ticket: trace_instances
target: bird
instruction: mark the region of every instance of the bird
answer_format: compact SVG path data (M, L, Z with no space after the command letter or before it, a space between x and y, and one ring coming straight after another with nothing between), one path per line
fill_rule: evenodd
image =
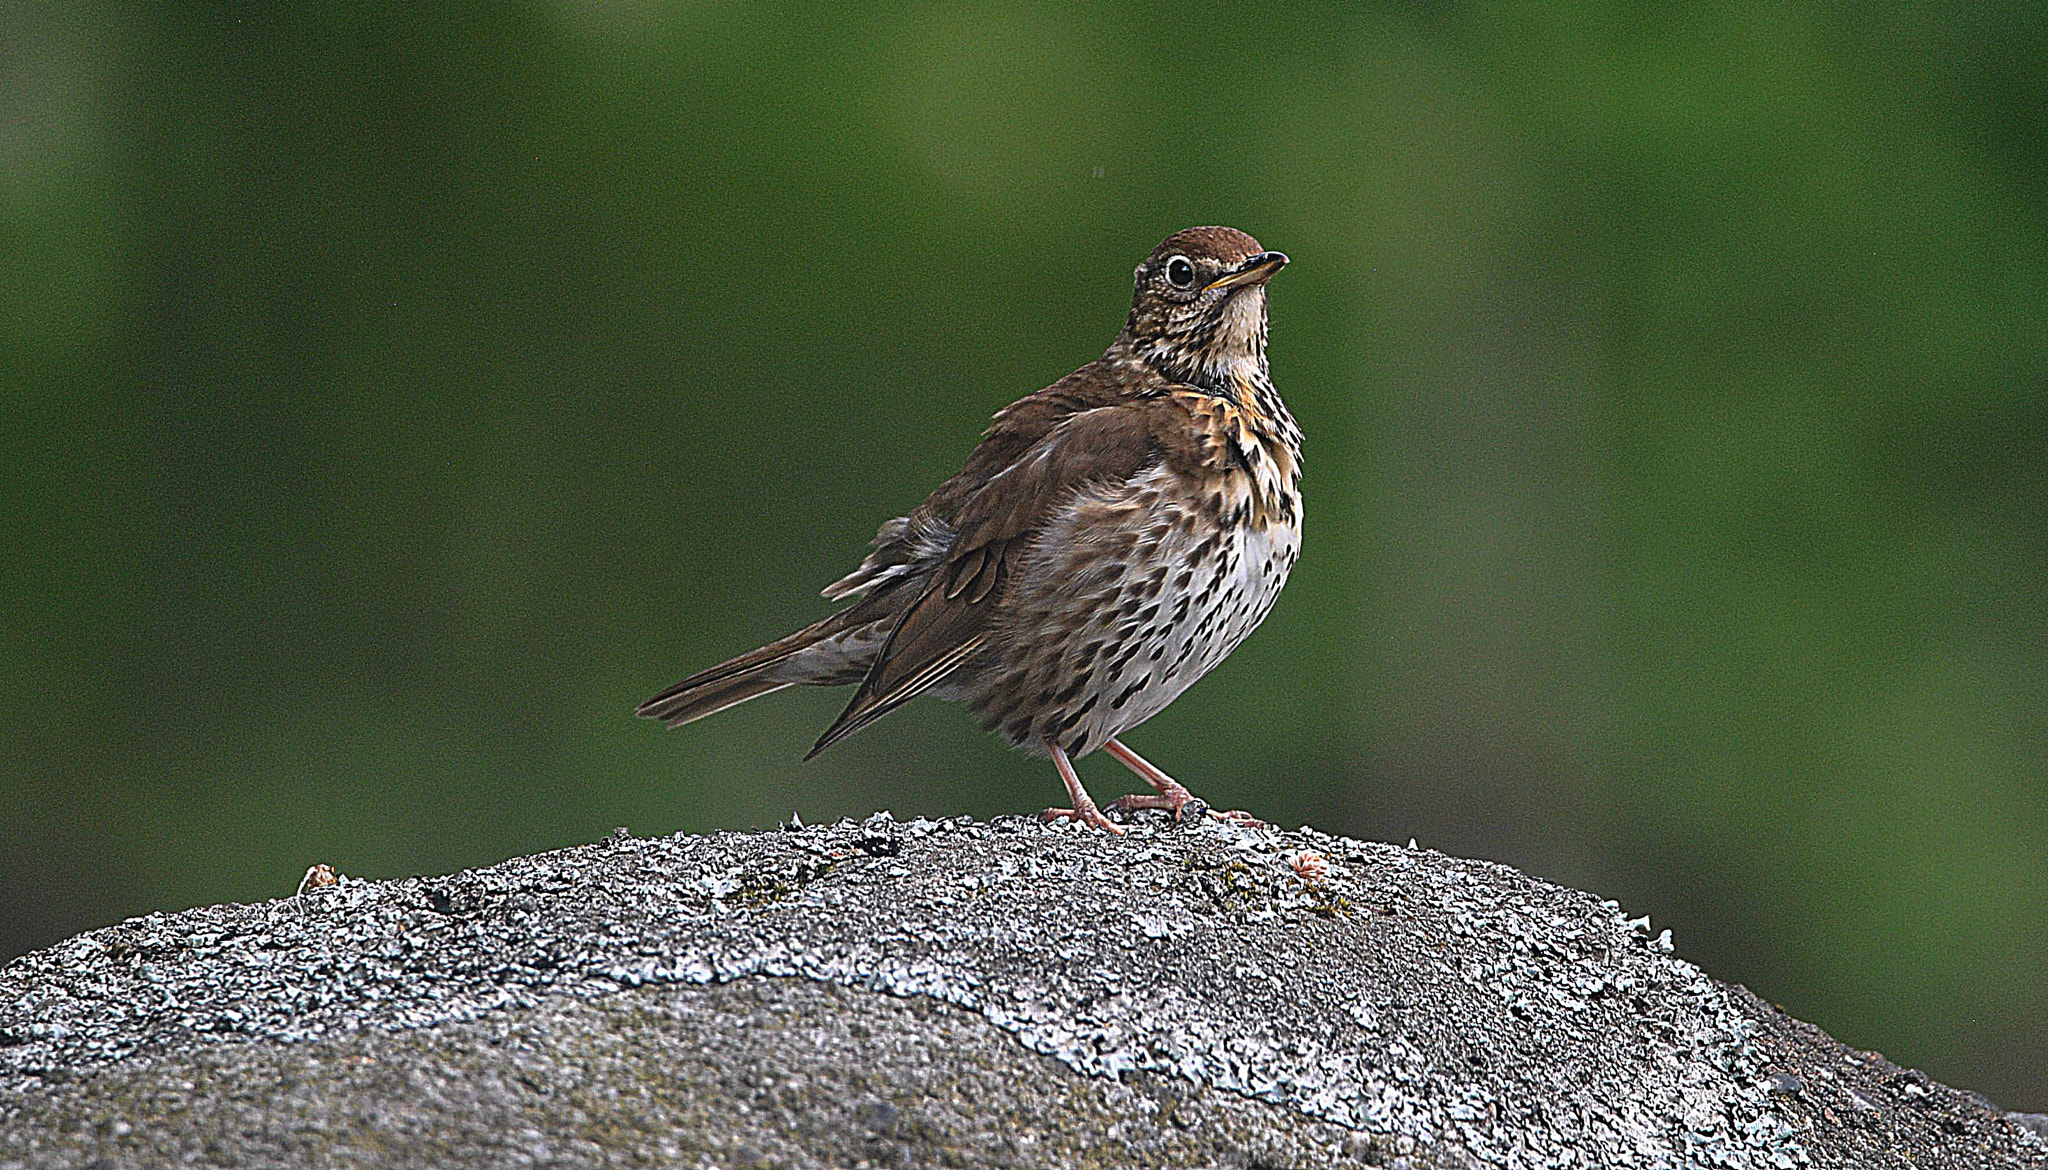
M907 514L883 522L859 567L822 589L824 598L851 603L814 624L679 681L638 705L637 714L678 727L787 686L855 686L851 701L804 757L806 761L922 694L963 703L996 735L1054 764L1070 802L1041 814L1123 833L1084 789L1072 762L1101 748L1153 789L1112 801L1107 812L1166 809L1177 822L1191 805L1224 819L1259 824L1248 813L1215 811L1118 738L1159 712L1236 648L1267 615L1299 556L1302 518L1300 429L1274 387L1267 358L1267 283L1290 259L1234 228L1204 225L1172 233L1137 266L1127 321L1100 358L999 410L961 469Z

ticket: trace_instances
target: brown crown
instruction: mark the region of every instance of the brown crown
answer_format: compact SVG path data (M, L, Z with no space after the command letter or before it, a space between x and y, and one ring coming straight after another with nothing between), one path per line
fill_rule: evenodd
M1257 240L1245 232L1225 226L1198 226L1177 232L1163 240L1149 257L1147 263L1159 261L1177 254L1187 256L1192 259L1213 258L1228 266L1233 266L1264 250Z

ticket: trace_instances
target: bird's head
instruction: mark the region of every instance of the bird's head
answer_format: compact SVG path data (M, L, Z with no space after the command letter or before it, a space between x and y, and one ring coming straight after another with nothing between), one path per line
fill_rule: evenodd
M1265 283L1289 261L1283 253L1265 250L1252 236L1229 227L1209 226L1186 229L1166 238L1136 270L1133 301L1124 339L1134 352L1177 380L1210 387L1265 374L1267 321Z

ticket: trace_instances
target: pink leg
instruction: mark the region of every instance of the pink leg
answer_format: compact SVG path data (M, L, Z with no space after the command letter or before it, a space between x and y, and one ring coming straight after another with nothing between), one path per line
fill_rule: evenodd
M1109 807L1113 811L1129 811L1146 808L1169 809L1177 823L1188 803L1199 801L1186 787L1113 737L1104 744L1104 749L1155 789L1158 795L1127 795L1112 802ZM1255 827L1266 827L1265 823L1242 811L1236 810L1224 812L1210 809L1210 814L1220 820Z
M1070 796L1073 808L1047 808L1042 815L1045 820L1071 819L1103 829L1117 835L1123 835L1125 830L1107 819L1083 787L1066 752L1046 738L1045 744Z

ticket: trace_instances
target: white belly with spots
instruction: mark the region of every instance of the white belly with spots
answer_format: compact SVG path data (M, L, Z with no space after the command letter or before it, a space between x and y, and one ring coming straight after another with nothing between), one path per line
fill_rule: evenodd
M1184 589L1161 591L1157 613L1118 624L1116 635L1127 647L1093 682L1098 699L1085 722L1088 750L1157 714L1237 647L1268 614L1299 554L1299 527L1275 525L1262 531L1242 530L1234 537L1224 540L1209 560L1192 574ZM1166 539L1184 547L1160 549L1162 557L1173 564L1182 561L1199 542L1181 530Z

